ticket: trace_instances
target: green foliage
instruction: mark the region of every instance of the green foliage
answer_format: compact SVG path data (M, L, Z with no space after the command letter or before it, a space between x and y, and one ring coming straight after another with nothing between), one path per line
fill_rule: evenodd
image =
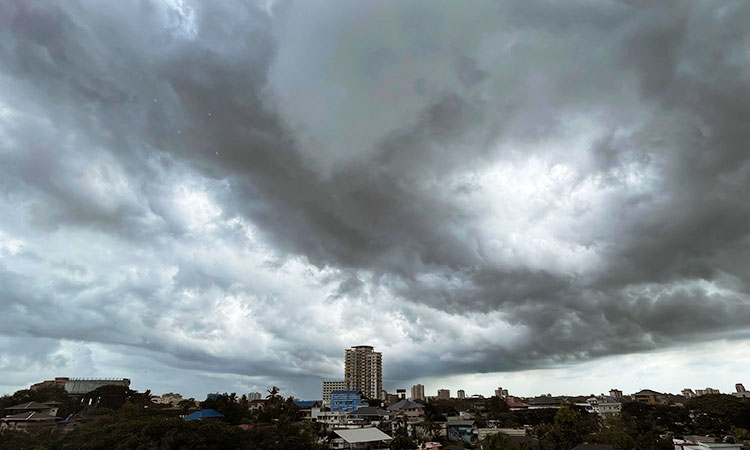
M555 450L570 449L583 442L590 436L597 431L598 422L596 417L585 412L577 411L566 407L558 410L555 416L553 425L540 425L535 430L540 442L540 448L543 450Z
M739 428L750 429L750 402L744 399L740 399L731 395L717 394L705 395L692 398L687 402L686 407L693 415L693 424L695 432L701 434L726 434L734 427Z
M614 446L616 450L670 450L674 448L670 439L662 439L656 431L652 428L644 428L638 424L638 420L628 413L624 413L619 417L613 417L603 421L601 429L594 437L594 442L598 443L607 444Z
M236 450L322 450L327 447L317 444L317 436L314 427L300 423L281 425L260 425L246 431L219 420L197 421L186 422L180 419L155 416L145 416L131 419L116 415L101 417L65 435L56 434L8 433L0 434L0 448L11 448L19 450Z
M109 410L115 411L120 409L127 402L144 406L152 404L150 390L143 393L139 393L124 386L112 385L102 386L84 395L81 401L86 414L98 414L105 413Z
M507 436L501 433L495 433L487 436L479 442L479 450L517 450L517 448L511 441Z

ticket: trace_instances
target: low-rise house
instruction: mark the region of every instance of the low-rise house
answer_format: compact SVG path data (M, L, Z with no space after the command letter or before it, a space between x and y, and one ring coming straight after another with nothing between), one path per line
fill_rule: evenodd
M329 438L329 447L336 450L363 449L372 450L387 449L392 437L375 427L369 427L367 428L344 429L334 430Z
M55 428L58 418L54 416L40 412L34 411L27 411L19 413L8 415L0 419L0 432L8 430L25 431L29 431L30 429L49 428Z
M380 423L389 419L389 415L388 411L375 407L371 407L361 407L354 411L348 414L347 419L348 423L354 423L364 425L371 425L378 426Z
M394 404L387 407L387 410L391 413L400 415L404 415L408 417L420 417L424 416L424 405L419 403L404 399Z
M36 412L52 416L56 416L60 405L63 403L51 401L42 403L36 402L28 402L5 408L7 414L12 415L30 412Z
M222 414L212 409L203 409L190 414L183 417L183 421L206 420L211 420L220 419L224 417Z

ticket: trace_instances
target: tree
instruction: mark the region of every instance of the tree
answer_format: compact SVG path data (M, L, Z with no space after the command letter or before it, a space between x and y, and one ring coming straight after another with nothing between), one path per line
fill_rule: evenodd
M505 434L501 433L495 433L487 436L479 442L479 450L516 450L516 446L512 442Z
M565 407L558 410L555 416L554 424L550 425L540 425L536 430L540 440L540 447L544 450L549 450L570 449L583 442L588 437L597 430L597 422L596 417L585 412L581 412Z

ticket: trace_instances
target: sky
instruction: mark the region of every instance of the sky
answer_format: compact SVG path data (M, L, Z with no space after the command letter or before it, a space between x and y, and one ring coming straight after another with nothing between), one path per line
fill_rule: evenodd
M319 399L322 379L342 379L344 348L370 344L383 353L384 387L390 391L422 382L430 395L440 387L489 395L500 385L513 395L601 393L617 387L628 393L647 388L668 392L710 386L729 393L737 382L750 383L750 118L750 8L747 1L543 0L471 1L245 1L137 0L119 2L8 0L0 3L0 395L55 376L131 378L133 388L202 398L209 392L262 392L276 384L284 395Z

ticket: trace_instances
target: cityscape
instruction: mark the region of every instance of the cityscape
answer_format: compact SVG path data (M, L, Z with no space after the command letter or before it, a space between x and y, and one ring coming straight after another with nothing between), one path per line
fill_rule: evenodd
M750 450L750 0L0 0L0 450Z
M613 450L623 448L693 450L715 449L746 450L750 447L750 394L741 382L736 384L734 392L724 393L718 388L685 388L678 394L658 392L647 388L629 394L613 387L606 395L556 396L549 393L531 397L515 396L509 388L498 387L490 398L458 389L453 395L450 389L437 389L432 396L421 383L387 392L383 387L383 355L372 346L358 345L344 350L343 380L323 380L319 399L285 398L278 388L272 386L265 392L233 393L208 393L205 400L186 398L175 392L154 395L149 391L141 393L130 389L131 382L128 378L95 379L58 377L33 384L29 388L1 398L0 436L14 436L2 448L24 448L26 436L62 436L62 441L85 430L95 431L102 420L124 421L138 415L163 423L212 424L250 433L229 446L239 448L251 441L258 448L265 448L251 437L254 430L285 423L284 431L304 435L304 448L337 449L392 449L405 450L478 448L488 450L525 449ZM90 448L105 448L108 442L104 439ZM627 425L629 420L640 424L633 429ZM29 438L30 449L38 442Z

